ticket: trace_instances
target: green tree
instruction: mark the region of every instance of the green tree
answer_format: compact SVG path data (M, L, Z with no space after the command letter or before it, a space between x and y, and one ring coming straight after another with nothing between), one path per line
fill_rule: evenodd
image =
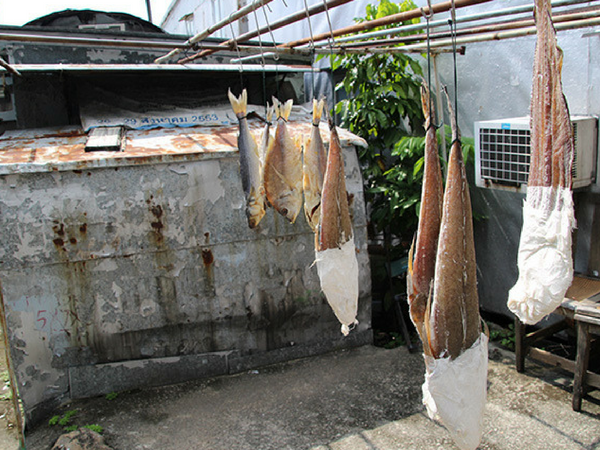
M368 149L360 149L359 156L365 181L365 194L370 212L370 221L375 233L386 230L406 243L410 241L416 229L422 171L417 164L423 155L424 141L415 137L423 135L423 117L420 98L420 89L422 70L418 62L406 54L396 53L363 55L351 54L335 57L332 69L343 69L346 75L336 88L345 90L349 97L336 104L336 113L341 116L343 126L368 141ZM413 0L407 0L399 5L387 0L381 0L378 5L367 5L365 18L356 21L371 20L415 8ZM403 24L420 23L418 18ZM379 29L392 28L388 26Z

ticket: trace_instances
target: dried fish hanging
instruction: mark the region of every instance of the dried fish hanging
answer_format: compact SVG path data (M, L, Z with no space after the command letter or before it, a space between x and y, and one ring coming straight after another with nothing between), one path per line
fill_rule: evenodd
M480 443L483 425L483 415L487 393L487 335L482 332L477 291L477 277L470 196L464 164L456 115L457 99L456 47L454 45L454 109L448 95L448 108L450 113L452 129L452 141L443 201L439 236L436 250L434 275L424 316L424 355L426 366L425 381L423 385L423 401L426 406L429 417L444 424L457 446L463 450L475 450ZM450 26L454 37L456 20L453 14Z
M520 240L518 258L519 277L515 285L509 292L508 307L523 323L534 324L553 311L560 305L573 278L573 265L571 251L572 238L571 234L575 224L572 195L573 132L566 100L562 91L561 73L562 65L562 51L557 45L549 0L535 0L535 16L537 39L534 62L531 107L531 159L526 200L523 206L523 227Z
M240 170L243 188L246 201L246 205L245 210L248 222L249 228L256 228L265 214L265 192L263 180L263 165L261 159L259 148L252 133L250 131L247 118L247 91L243 87L243 64L240 60L240 85L242 89L242 93L236 98L229 89L228 95L233 110L239 122L238 148L240 156ZM230 22L232 36L234 33L233 28ZM268 140L268 129L266 139Z
M407 278L407 296L411 319L423 343L428 342L424 326L425 312L433 281L435 266L435 260L442 212L443 190L443 182L439 156L435 118L435 112L429 87L431 83L431 54L429 49L427 53L428 73L428 83L423 82L421 93L422 106L425 118L426 137L420 211L416 238L409 252L409 262ZM430 29L429 25L432 13L424 14L427 26L426 28L428 37ZM424 351L428 354L428 345L423 345Z
M325 172L327 164L327 153L320 132L320 124L321 118L325 104L325 98L318 100L314 98L315 90L315 78L314 67L312 67L311 73L313 104L312 124L310 135L303 145L303 179L304 201L304 210L306 219L309 225L315 233L317 233L320 216L321 206L321 197ZM312 26L308 9L307 0L304 0L305 10L311 36L312 34ZM313 61L310 65L314 65Z
M292 223L294 223L302 207L302 150L299 140L292 138L287 128L287 122L292 110L293 103L291 99L284 103L279 102L279 93L278 72L276 68L275 74L276 82L276 93L277 97L273 97L273 109L277 123L275 135L268 144L264 159L264 186L267 199L272 207ZM264 15L273 42L275 42L266 13L263 8ZM274 57L277 68L279 57L277 51Z
M359 273L345 181L344 163L341 146L335 124L335 116L328 117L331 132L321 200L321 211L316 238L315 256L318 274L322 289L337 318L342 324L341 331L346 336L358 322L356 318L358 306L359 285L358 281ZM330 30L333 34L329 13L326 9ZM332 79L332 89L335 94L335 87Z

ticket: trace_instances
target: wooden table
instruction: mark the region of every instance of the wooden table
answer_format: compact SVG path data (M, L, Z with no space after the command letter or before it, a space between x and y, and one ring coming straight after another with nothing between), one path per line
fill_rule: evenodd
M600 279L575 276L572 284L567 292L564 300L554 313L564 316L563 320L546 327L527 333L525 325L517 318L515 318L515 341L516 367L518 372L525 372L525 357L526 357L564 369L574 374L572 407L576 412L581 410L582 398L590 387L600 389L600 374L588 370L590 355L590 345L595 336L600 336ZM577 352L575 361L532 346L535 342L553 335L569 327L574 327L577 332Z

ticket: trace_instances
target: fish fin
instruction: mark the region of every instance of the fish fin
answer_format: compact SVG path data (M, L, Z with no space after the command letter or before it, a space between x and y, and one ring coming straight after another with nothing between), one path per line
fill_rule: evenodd
M423 342L423 350L426 355L433 356L435 357L431 344L431 338L432 334L430 317L431 315L431 306L433 295L433 281L431 284L426 306L423 324L425 340Z
M443 86L443 90L446 96L451 121L452 137L452 142L460 141L461 137L460 132L457 121L456 113L454 110L451 99L446 86Z
M410 299L414 294L414 288L412 280L413 278L413 271L414 249L416 241L416 233L414 237L413 235L413 240L411 246L409 250L408 258L407 279L407 294Z
M236 116L245 116L247 108L247 92L244 88L241 95L237 99L230 89L228 92L228 96L233 110Z
M294 140L294 144L297 150L302 154L303 154L305 146L305 140L304 136L296 136L292 139Z
M267 102L267 104L266 119L267 123L271 123L272 121L275 110L275 106L273 103L270 107Z
M426 123L429 117L429 90L427 85L425 81L423 80L420 91L422 108L426 121Z
M279 117L280 117L287 121L290 115L292 108L293 104L293 100L289 99L288 101L283 104L280 104L280 106Z
M313 99L313 117L312 121L313 125L318 126L319 122L320 122L323 110L324 104L324 99L319 100Z
M281 104L277 98L273 96L272 99L272 103L273 113L276 121L277 120L280 118L280 112Z
M414 252L416 241L416 232L413 238L412 243L410 249L409 248L408 261L408 272L412 277L413 272L413 268Z

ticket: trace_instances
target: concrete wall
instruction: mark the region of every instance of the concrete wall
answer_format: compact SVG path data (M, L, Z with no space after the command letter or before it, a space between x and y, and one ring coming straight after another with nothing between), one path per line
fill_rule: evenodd
M245 219L237 153L201 153L184 161L137 165L107 163L111 167L31 173L6 173L0 176L0 271L14 368L27 417L33 421L64 400L151 385L166 384L205 376L242 371L252 367L342 347L370 343L370 285L362 182L354 147L345 147L349 191L355 196L352 209L360 270L359 325L347 339L341 336L339 324L321 293L314 263L313 234L301 216L294 226L270 209L257 230L249 230Z

